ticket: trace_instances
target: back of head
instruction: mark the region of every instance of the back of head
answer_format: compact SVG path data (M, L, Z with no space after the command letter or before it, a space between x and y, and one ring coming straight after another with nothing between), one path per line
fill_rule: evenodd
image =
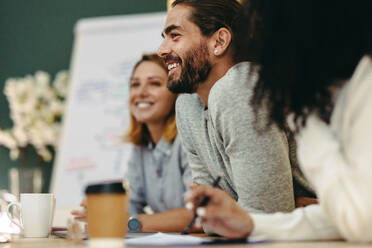
M257 108L262 102L264 98L268 97L270 118L281 127L285 123L286 117L289 113L294 113L296 117L300 117L304 120L309 113L316 112L323 120L328 121L332 110L331 94L329 90L330 86L337 85L351 77L355 68L362 56L371 52L372 48L371 7L372 1L364 0L347 1L343 0L306 0L302 1L294 0L249 0L244 4L247 10L250 30L246 30L249 37L259 43L261 48L259 52L258 61L261 65L260 78L255 90L253 101Z
M172 3L172 7L176 7L174 6L183 4L192 8L192 15L189 20L196 24L200 28L202 35L209 37L215 33L219 29L223 27L228 29L232 35L232 40L231 45L234 51L239 50L240 43L239 42L242 33L238 25L243 12L242 5L238 1L234 0L176 0ZM238 53L234 53L234 60L237 61L241 60Z

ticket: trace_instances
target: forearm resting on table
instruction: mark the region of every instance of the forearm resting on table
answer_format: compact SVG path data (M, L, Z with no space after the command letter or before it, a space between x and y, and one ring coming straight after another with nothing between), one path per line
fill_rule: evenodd
M193 213L189 211L185 208L180 208L178 209L170 210L165 212L153 214L142 214L138 215L138 219L139 219L142 225L141 231L144 232L182 232L189 223L193 217ZM191 231L194 232L202 232L202 229L200 228L193 227Z

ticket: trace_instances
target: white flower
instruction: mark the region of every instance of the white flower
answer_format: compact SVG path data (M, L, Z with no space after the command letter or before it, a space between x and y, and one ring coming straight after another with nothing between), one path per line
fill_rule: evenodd
M27 145L28 141L28 137L26 132L25 131L24 127L18 125L13 128L13 133L14 137L17 141L20 147L25 147Z
M57 92L60 96L66 96L68 92L68 72L66 71L62 71L58 73L57 74L55 78L55 82L54 80L53 86Z
M17 142L16 140L9 131L0 130L0 144L5 146L10 149L13 149L17 147Z
M48 89L50 86L50 75L48 73L41 71L37 71L35 74L35 79L36 87L42 89Z
M10 152L10 156L12 160L15 160L19 158L20 152L18 148L13 148L15 149L11 149Z
M65 104L62 102L58 100L55 100L51 102L49 107L51 112L52 112L56 115L62 115L62 112L63 114Z
M48 147L56 148L58 141L61 126L60 123L64 109L64 100L66 97L68 85L68 72L62 71L57 74L52 84L51 79L48 73L41 71L37 71L34 76L28 75L23 78L10 78L5 82L4 93L8 99L10 111L10 116L14 124L13 128L6 130L0 130L0 144L5 146L10 149L10 155L12 159L19 158L19 147L25 147L29 144L34 146L38 154L42 157L44 161L51 161L52 155Z
M45 148L39 148L41 149L37 149L38 156L39 155L41 156L43 160L48 162L51 161L52 157L52 153L48 150Z
M5 87L5 92L4 92L7 97L9 102L10 110L21 114L26 113L32 111L35 107L37 103L37 97L35 93L34 81L28 76L23 80L7 80Z

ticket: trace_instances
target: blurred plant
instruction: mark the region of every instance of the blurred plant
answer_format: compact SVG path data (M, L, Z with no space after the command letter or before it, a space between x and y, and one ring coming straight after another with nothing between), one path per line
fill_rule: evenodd
M13 122L13 127L8 129L0 129L0 144L10 149L10 156L13 161L20 156L20 150L28 145L32 145L35 149L38 155L45 161L51 161L52 157L51 148L56 149L61 128L61 119L63 114L67 92L68 82L68 71L62 71L57 74L53 82L51 82L50 75L45 72L39 71L32 75L28 75L23 78L10 78L6 80L4 92L9 103L10 112L10 116Z

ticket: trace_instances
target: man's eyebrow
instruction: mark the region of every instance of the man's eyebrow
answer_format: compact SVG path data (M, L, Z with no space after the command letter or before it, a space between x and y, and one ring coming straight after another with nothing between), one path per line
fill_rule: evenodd
M165 38L165 34L166 35L171 32L171 31L176 29L180 29L180 26L175 25L171 25L167 27L161 34L162 37Z

